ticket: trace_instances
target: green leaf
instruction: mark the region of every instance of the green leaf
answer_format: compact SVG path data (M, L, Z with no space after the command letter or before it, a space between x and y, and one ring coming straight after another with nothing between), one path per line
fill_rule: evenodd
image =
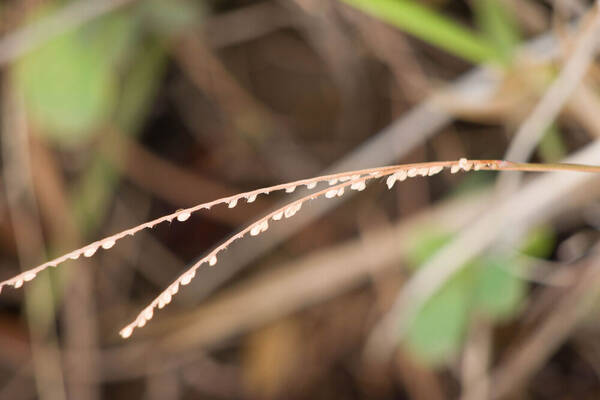
M131 32L129 20L116 14L111 14L94 21L79 29L63 34L26 56L17 63L15 78L24 95L29 116L39 127L36 131L60 145L74 145L86 141L111 115L117 96L118 82L115 70L115 62L126 46L128 36Z
M557 162L562 159L567 155L567 149L560 131L556 125L557 124L552 124L548 129L540 141L538 147L538 151L540 156L544 162L549 163Z
M508 269L512 260L508 258L498 257L488 257L478 261L476 265L479 273L475 285L475 290L474 303L477 310L482 313L496 320L509 318L516 312L525 294L526 287L526 283L519 278L513 275Z
M121 134L133 136L137 133L145 118L151 102L159 86L166 64L166 55L164 47L156 40L151 40L145 45L138 48L133 59L135 60L125 78L122 87L120 99L114 120L118 132L111 131L107 134ZM102 143L105 147L104 151L96 152L88 168L74 187L72 194L72 208L77 219L86 231L94 230L104 218L111 197L118 182L119 172L112 159L106 159L105 154L121 154L123 149L120 147L121 141L112 141L109 137L105 137Z
M554 231L548 226L540 226L531 230L525 238L523 243L520 248L520 252L521 252L532 257L541 258L546 258L551 255L555 247L556 239Z
M520 34L517 23L514 18L499 0L476 0L471 3L474 5L475 16L481 29L485 36L494 47L497 53L501 56L504 61L508 62L511 60L514 50L520 41Z
M148 40L145 46L141 46L136 50L134 60L130 68L127 72L124 80L116 114L115 120L120 130L128 134L133 135L137 133L146 115L154 97L160 86L166 66L167 60L165 47L160 40Z
M435 295L431 297L419 311L408 330L405 339L408 350L418 359L429 365L437 365L445 361L460 349L466 331L469 315L469 301L472 289L472 269L467 268L449 280Z
M118 62L129 50L134 43L135 35L137 26L135 18L131 14L118 13L114 13L102 17L93 21L85 27L73 32L77 37L78 45L88 48L87 54L92 53L97 62L109 68L114 68Z
M467 267L452 278L432 296L418 312L408 329L405 341L408 350L419 360L429 365L436 365L445 361L460 348L467 325L469 314L469 300L472 290L473 273L471 267ZM416 268L422 265L452 238L452 234L434 229L428 229L416 234L407 258L410 264Z
M484 37L456 23L452 20L437 13L415 1L403 0L342 0L346 3L360 10L395 26L434 46L441 48L454 55L477 64L486 61L502 61L493 44Z
M427 229L416 233L412 238L406 258L411 267L417 268L423 264L442 247L449 242L452 237L449 233L433 229Z
M71 200L70 202L73 215L78 224L85 233L93 232L103 220L106 214L108 205L119 179L119 171L104 158L102 154L97 153L83 175L71 191Z
M437 365L445 361L460 349L466 331L471 313L476 312L487 316L493 321L499 321L512 317L519 307L526 293L527 283L516 276L509 270L517 260L507 255L499 255L478 257L466 265L426 302L418 312L407 332L405 340L408 349L416 358L429 365ZM452 239L452 234L430 228L414 235L407 257L408 262L417 269ZM541 227L531 232L525 240L521 250L531 255L546 256L552 251L554 244L554 236L550 229Z
M175 35L195 24L202 18L203 14L202 3L186 0L172 0L168 1L160 0L147 0L140 4L142 17L145 18L152 29L162 36L168 36Z

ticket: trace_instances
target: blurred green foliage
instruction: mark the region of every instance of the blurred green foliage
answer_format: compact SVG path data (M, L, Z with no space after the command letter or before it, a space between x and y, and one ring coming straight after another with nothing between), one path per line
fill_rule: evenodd
M424 304L414 319L405 337L408 348L418 359L428 364L435 365L443 362L460 347L469 320L470 302L473 275L470 270L465 268L460 273L453 277Z
M131 20L120 14L113 14L91 22L76 31L68 32L50 41L37 50L26 56L17 64L16 73L17 83L21 85L26 101L30 117L39 125L39 132L55 142L68 145L77 144L87 139L112 113L118 94L118 78L115 67L133 32Z
M16 82L24 94L29 116L37 124L36 132L56 144L63 146L76 146L87 142L93 134L104 128L115 115L124 114L117 109L126 88L129 79L136 79L138 85L155 86L160 81L162 72L157 69L152 70L136 61L132 54L144 57L144 52L147 48L156 59L156 43L167 40L199 20L201 16L199 2L150 0L138 3L134 6L104 15L48 41L39 48L24 57L16 64L15 71ZM128 109L139 108L132 101L147 103L149 99L139 95L152 96L152 91L140 89L137 96L128 95L127 103ZM35 19L50 17L55 8L46 6L37 12ZM139 74L147 81L140 82ZM165 58L166 52L162 51L161 57ZM135 125L128 123L125 129Z
M513 16L504 6L499 0L476 0L470 3L473 7L475 18L480 29L487 40L494 48L497 54L503 61L508 62L512 59L514 50L521 40L521 36L518 26Z
M482 255L468 263L429 299L418 312L410 327L405 338L407 347L419 360L430 365L437 365L446 361L460 349L471 319L474 315L482 316L492 322L499 322L511 318L516 312L525 296L526 283L511 271L515 269L520 270L527 267L513 255L500 253ZM442 247L453 239L451 234L434 230L429 230L417 235L408 256L409 264L418 269L422 265ZM554 235L549 228L540 228L531 231L524 240L519 251L534 257L548 257L554 246Z
M486 62L506 63L512 54L512 50L519 40L519 36L516 25L509 14L497 0L474 0L474 10L480 26L481 32L471 30L436 11L416 1L408 0L342 0L360 10L395 26L434 46L441 48L458 57L474 63Z
M92 138L103 135L98 147L92 147L87 165L71 188L71 208L82 231L91 232L103 220L106 207L119 180L119 171L106 154L123 154L118 140L111 140L110 135L136 135L145 120L150 105L161 83L167 62L167 43L200 21L203 15L201 2L180 0L171 1L149 0L101 16L79 27L51 39L18 61L15 66L15 84L24 95L27 114L37 128L33 131L43 139L63 148L79 148L89 143ZM33 13L30 24L45 18L52 18L52 14L60 3L46 4Z
M163 37L173 36L179 34L183 30L188 29L201 20L204 14L203 6L205 2L184 0L173 0L169 1L159 0L147 0L139 4L139 13L146 21L146 26L151 27L154 32Z
M538 148L538 153L543 162L550 163L557 162L567 156L567 147L564 142L563 137L557 125L553 123L546 131L539 143Z

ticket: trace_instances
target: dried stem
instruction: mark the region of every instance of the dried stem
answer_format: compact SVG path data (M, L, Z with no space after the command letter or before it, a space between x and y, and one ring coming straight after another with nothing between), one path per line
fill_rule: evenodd
M0 290L5 286L21 287L25 282L34 279L38 273L49 267L55 267L70 259L93 256L99 248L108 249L112 248L118 240L166 221L172 222L174 218L181 222L186 221L194 212L221 204L228 204L229 209L235 207L240 199L250 203L258 196L281 190L291 194L299 186L305 186L309 190L314 189L318 183L327 182L329 187L311 193L269 213L230 237L197 262L173 282L138 315L135 320L120 331L121 337L128 338L136 327L143 327L152 317L155 308L162 308L169 303L180 287L188 284L194 278L196 271L202 264L207 263L211 266L217 264L217 255L235 241L242 238L248 233L253 237L268 229L269 220L277 221L286 218L290 218L298 212L304 203L321 197L332 198L343 195L345 188L360 191L366 189L366 183L372 179L387 177L386 184L391 189L396 181L402 181L411 177L421 176L425 177L434 175L449 167L452 174L460 171L497 170L542 172L555 171L565 171L599 173L600 166L593 166L573 164L543 164L517 163L501 160L469 160L462 158L457 161L447 161L407 164L366 169L321 176L259 189L234 195L180 210L99 240L47 262L0 283Z

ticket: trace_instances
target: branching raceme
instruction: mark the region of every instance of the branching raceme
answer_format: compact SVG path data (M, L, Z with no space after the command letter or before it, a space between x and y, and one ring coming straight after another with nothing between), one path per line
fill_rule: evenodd
M192 213L221 204L226 204L230 208L236 207L241 200L251 204L259 196L282 190L290 194L303 185L309 190L315 189L319 183L324 183L327 187L321 190L316 190L305 196L269 213L229 238L214 249L181 275L147 306L142 310L134 320L119 332L124 339L130 337L135 329L143 327L153 316L156 308L163 309L182 286L189 284L203 263L213 267L218 261L218 255L232 243L248 234L255 237L268 229L270 222L290 218L298 212L304 203L322 197L329 199L342 196L346 190L363 191L366 187L366 183L374 179L386 178L386 184L390 190L397 181L403 181L409 178L433 176L448 168L452 174L461 171L500 170L537 171L541 172L554 171L567 171L600 173L600 166L593 166L570 164L541 164L517 163L501 160L469 160L462 158L456 161L430 162L381 167L321 176L259 189L223 198L172 213L104 238L44 263L0 283L0 291L6 286L20 288L25 282L33 280L39 273L49 267L55 267L67 261L82 257L92 257L100 248L108 250L113 247L117 241L127 236L133 236L138 232L166 221L172 222L174 219L180 222L188 220Z

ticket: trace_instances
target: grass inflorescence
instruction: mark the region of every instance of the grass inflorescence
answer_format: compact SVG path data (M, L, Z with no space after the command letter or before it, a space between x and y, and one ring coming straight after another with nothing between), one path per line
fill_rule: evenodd
M535 164L517 163L501 160L469 160L462 157L460 160L407 164L374 168L325 175L258 189L215 200L177 211L99 240L44 263L0 283L0 291L6 286L21 288L25 282L33 280L41 271L81 257L91 257L100 249L109 250L122 238L134 235L140 231L151 228L163 222L175 220L181 222L187 221L193 213L203 210L210 210L214 205L225 204L230 208L240 205L242 201L252 203L260 196L276 191L292 193L299 187L303 186L312 192L277 209L270 212L227 239L194 264L176 279L137 315L135 319L119 332L124 339L130 337L135 329L143 327L154 315L155 309L161 309L171 302L173 296L177 294L181 287L191 283L197 271L204 263L214 267L218 262L218 256L233 242L243 238L247 234L255 237L268 230L270 222L275 222L290 218L300 211L304 203L323 197L329 199L342 196L346 190L363 191L366 187L367 183L375 179L385 178L387 188L392 189L395 183L414 177L428 177L449 169L451 173L486 170L531 171L555 171L600 172L600 167L574 164ZM325 189L317 189L318 184L326 185Z

